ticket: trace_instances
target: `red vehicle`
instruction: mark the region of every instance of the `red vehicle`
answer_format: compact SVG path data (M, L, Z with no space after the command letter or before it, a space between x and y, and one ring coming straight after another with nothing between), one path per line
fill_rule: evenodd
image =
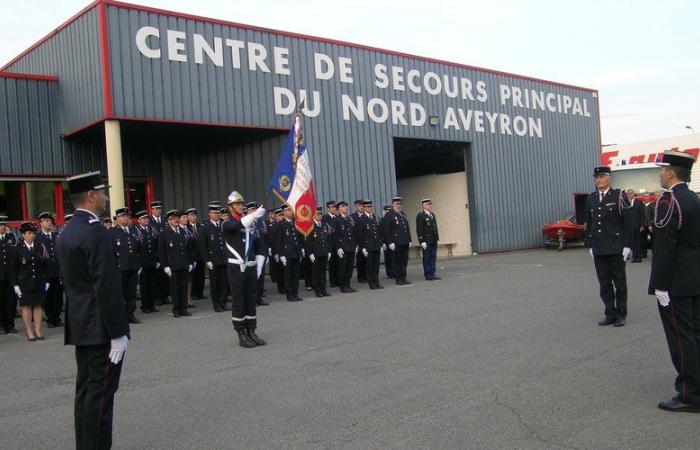
M553 223L544 225L542 231L546 248L552 248L556 247L559 252L567 245L580 244L583 242L585 215L585 208L586 200L589 194L574 193L574 211L569 211L565 216L566 218Z

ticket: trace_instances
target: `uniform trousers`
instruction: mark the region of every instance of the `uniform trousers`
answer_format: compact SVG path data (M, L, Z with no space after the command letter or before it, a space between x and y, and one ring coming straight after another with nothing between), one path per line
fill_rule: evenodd
M267 258L266 258L261 271L260 275L257 279L257 291L256 300L259 305L262 301L263 295L265 288L265 269L267 261ZM257 271L257 267L256 270Z
M220 308L224 310L226 305L227 287L229 283L226 264L220 265L213 265L213 269L209 270L210 290L210 295L213 307L216 309Z
M369 250L368 254L365 258L365 262L366 272L365 276L370 287L377 286L379 285L379 277L380 255L380 250Z
M154 268L143 268L139 277L139 281L141 301L141 309L145 311L149 311L154 308L157 295L158 270Z
M355 259L355 251L346 251L342 258L338 257L337 272L337 283L338 287L343 288L349 288L352 277L353 270Z
M368 281L366 265L366 258L362 252L363 251L358 251L356 255L356 260L355 262L357 274L357 280L360 284Z
M137 292L138 270L121 270L122 289L122 293L127 305L127 311L129 315L132 315L136 309Z
M247 267L242 272L239 265L230 263L227 267L233 302L232 309L232 320L233 326L236 331L247 329L256 329L257 323L256 310L258 282L257 277L257 270L255 266Z
M295 259L287 259L286 265L283 265L284 279L284 288L287 295L287 299L294 298L298 296L300 272L300 263L298 259L294 258Z
M328 262L328 257L324 255L325 256L316 256L315 261L311 263L312 281L312 285L314 290L322 292L326 290L326 273Z
M171 270L172 274L170 280L169 289L173 304L172 311L175 314L182 314L186 311L187 303L187 283L189 274L187 269L180 269L176 270Z
M607 318L618 319L624 319L627 315L627 293L625 263L621 254L615 254L611 255L594 255L594 262L600 289L600 295L605 307L604 313Z
M393 266L393 251L387 247L384 252L384 256L385 270L387 278L395 278L395 274Z
M338 286L338 257L335 252L332 252L329 261L328 265L329 279L329 286L334 287Z
M63 310L63 288L59 278L49 278L49 288L46 294L45 310L47 317L47 323L52 324L57 324L61 322L61 314Z
M17 307L17 300L15 295L11 288L10 281L0 281L0 327L9 328L13 328L14 326Z
M424 271L424 275L426 279L430 280L435 276L436 268L437 244L427 244L427 248L422 249L422 262Z
M198 299L203 297L204 292L205 276L204 263L201 261L197 261L196 266L191 273L192 279L192 297Z
M409 245L399 245L397 244L392 252L393 256L393 269L396 281L406 281L406 275L407 268L409 249Z

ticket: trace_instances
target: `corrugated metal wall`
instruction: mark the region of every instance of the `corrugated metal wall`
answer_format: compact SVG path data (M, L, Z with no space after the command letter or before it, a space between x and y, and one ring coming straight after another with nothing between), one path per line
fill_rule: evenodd
M58 76L60 80L58 94L58 103L61 113L57 115L59 132L66 133L86 125L102 117L104 113L98 31L97 11L93 7L53 36L6 69L9 72Z

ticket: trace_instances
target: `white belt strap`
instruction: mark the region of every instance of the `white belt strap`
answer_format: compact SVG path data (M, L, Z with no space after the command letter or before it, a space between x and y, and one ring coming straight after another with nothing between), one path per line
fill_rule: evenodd
M256 261L250 261L246 262L240 255L230 244L226 243L227 248L235 258L228 258L228 264L236 264L240 266L241 272L245 271L246 267L252 267L256 265Z

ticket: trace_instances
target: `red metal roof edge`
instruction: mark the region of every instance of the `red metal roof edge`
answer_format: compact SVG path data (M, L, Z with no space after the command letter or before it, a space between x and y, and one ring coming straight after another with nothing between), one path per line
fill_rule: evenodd
M58 80L60 79L56 76L38 75L34 74L16 73L6 72L0 71L0 78L7 78L20 79L41 81L54 82L60 81Z

